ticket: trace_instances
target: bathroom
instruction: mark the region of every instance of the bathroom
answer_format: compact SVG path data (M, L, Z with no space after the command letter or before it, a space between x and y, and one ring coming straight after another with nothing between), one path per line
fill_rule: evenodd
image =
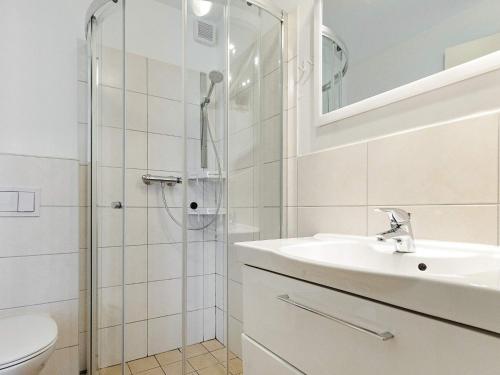
M500 214L500 30L498 1L239 0L77 0L15 1L0 1L0 28L2 32L0 158L0 375L215 375L350 375L379 374L494 375L500 374Z

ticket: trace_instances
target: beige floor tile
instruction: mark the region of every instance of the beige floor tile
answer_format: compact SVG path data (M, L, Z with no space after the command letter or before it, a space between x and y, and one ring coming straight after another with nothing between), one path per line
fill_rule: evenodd
M217 340L215 339L207 341L203 342L202 341L202 345L210 352L220 349L224 348L224 346Z
M161 367L172 363L177 362L182 360L182 353L177 349L175 350L174 350L157 354L155 356Z
M215 366L218 362L216 358L209 353L207 353L202 355L194 357L188 359L188 362L192 365L195 370L198 370L206 368L211 366Z
M198 356L202 354L208 353L208 350L201 344L192 344L194 345L187 346L186 349L186 358L190 358L196 356Z
M226 368L220 364L218 364L218 365L205 368L205 369L198 370L198 375L226 375Z
M109 367L101 369L99 372L100 375L120 375L122 374L121 369L121 365L117 365L115 366ZM126 366L124 371L125 375L129 375L130 373L128 366Z
M154 356L149 356L151 357L148 357L128 362L128 364L132 373L134 375L140 372L143 372L147 370L153 369L160 366L158 362Z
M182 362L180 361L162 367L163 371L168 375L182 375ZM188 363L186 363L186 370L187 374L195 374L195 371L192 366Z
M242 360L238 358L232 358L234 359L229 360L229 369L230 373L235 375L240 374L243 372Z
M227 360L227 349L225 348L221 348L223 349L216 350L210 353L220 362L226 362ZM229 352L229 359L235 358L236 357L233 352Z
M153 368L155 369L148 370L144 372L140 372L139 375L165 375L164 371L159 367L157 368Z

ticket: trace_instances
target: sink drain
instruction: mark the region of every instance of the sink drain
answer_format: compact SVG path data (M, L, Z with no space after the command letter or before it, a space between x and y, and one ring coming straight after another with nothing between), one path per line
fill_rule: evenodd
M418 269L421 271L425 271L427 269L427 265L425 263L421 263L418 265Z

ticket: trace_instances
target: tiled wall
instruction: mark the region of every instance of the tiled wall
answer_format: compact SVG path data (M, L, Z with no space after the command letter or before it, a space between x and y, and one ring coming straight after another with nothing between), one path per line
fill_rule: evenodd
M298 158L298 236L306 236L321 232L367 235L372 235L387 229L389 225L386 215L374 212L375 207L400 207L412 213L415 238L490 244L498 245L499 173L499 114L492 114L431 127L424 128L369 141L304 155Z
M40 217L0 217L0 317L25 313L47 314L53 318L58 325L59 335L55 354L51 357L48 369L44 371L44 375L64 373L54 369L59 367L69 371L63 374L76 374L78 359L78 264L79 260L78 245L78 164L77 160L20 155L0 154L0 186L41 188Z

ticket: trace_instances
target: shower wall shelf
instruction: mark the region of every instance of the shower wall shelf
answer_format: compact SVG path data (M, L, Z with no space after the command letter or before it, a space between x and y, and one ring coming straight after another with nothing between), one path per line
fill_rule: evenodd
M190 210L188 211L188 215L195 215L193 216L200 215L205 215L203 216L210 215L215 215L217 211L217 209L215 208L198 208L195 210ZM218 215L225 215L226 213L225 209L221 208L219 211Z
M218 171L201 171L201 172L190 174L188 178L190 180L217 180L219 179L219 175ZM226 178L224 173L223 172L222 179Z

